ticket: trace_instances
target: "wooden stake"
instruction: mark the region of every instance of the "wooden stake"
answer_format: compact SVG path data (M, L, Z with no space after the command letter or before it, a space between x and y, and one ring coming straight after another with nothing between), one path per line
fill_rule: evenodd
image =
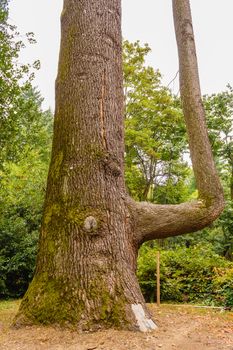
M160 307L160 253L158 250L157 255L157 306Z

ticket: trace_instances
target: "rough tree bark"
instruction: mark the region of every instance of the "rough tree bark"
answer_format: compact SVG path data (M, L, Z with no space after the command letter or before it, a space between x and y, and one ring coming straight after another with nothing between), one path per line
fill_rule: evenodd
M148 312L135 275L137 254L140 244L147 240L176 235L197 230L209 224L219 215L223 207L223 198L222 191L214 165L207 134L199 84L189 0L173 0L174 16L180 63L181 95L189 137L191 154L200 198L196 201L179 205L154 205L146 203L136 203L127 196L124 182L123 167L124 146L123 127L123 100L121 34L121 0L78 1L65 0L61 19L62 32L58 74L56 82L56 106L53 144L44 211L35 276L23 300L15 322L17 326L34 323L55 324L89 330L111 327L146 330L152 329L156 327Z

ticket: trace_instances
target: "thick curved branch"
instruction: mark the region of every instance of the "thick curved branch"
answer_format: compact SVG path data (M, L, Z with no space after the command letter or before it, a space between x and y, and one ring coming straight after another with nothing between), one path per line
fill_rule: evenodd
M129 206L136 222L136 240L138 243L152 239L177 235L196 231L208 225L219 216L224 206L223 192L215 166L206 127L204 107L202 103L194 38L189 0L173 0L173 11L175 28L179 57L180 87L182 104L188 135L191 158L199 195L199 200L178 205L155 205L147 203L137 203L129 200Z
M176 205L159 205L146 202L135 202L130 199L128 205L133 215L135 224L134 233L135 231L135 242L140 245L142 243L149 240L160 238L164 238L178 235L197 231L211 224L219 215L223 208L223 202L219 203L217 200L209 206L206 206L205 202L201 200L197 200Z

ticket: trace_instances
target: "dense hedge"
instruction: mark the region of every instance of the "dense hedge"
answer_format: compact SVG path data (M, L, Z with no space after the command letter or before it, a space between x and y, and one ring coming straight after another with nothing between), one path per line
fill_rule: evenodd
M14 298L21 297L25 292L32 278L35 264L36 252L37 248L38 230L30 231L26 216L22 216L16 211L12 217L8 217L6 216L0 219L0 294L0 298Z
M210 245L199 245L187 248L183 247L179 247L174 250L161 250L161 301L186 302L196 303L233 306L233 264L215 253ZM138 261L138 277L142 291L147 301L150 302L155 300L156 280L156 249L144 244L140 251Z

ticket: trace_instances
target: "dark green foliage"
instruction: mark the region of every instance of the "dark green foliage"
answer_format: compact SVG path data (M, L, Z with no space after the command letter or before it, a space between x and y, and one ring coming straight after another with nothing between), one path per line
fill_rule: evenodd
M219 228L220 226L222 230L221 241L221 247L220 254L224 255L228 259L233 261L233 201L229 199L226 203L226 205L225 209L218 222Z
M186 302L221 305L229 305L231 301L233 291L230 276L232 276L233 263L228 262L228 261L214 252L211 246L202 244L188 248L182 247L178 247L173 250L161 250L161 301ZM156 248L151 248L144 244L140 251L138 262L138 278L144 295L147 301L155 301L156 279Z
M23 295L32 277L35 264L39 227L41 219L44 192L51 146L52 124L52 115L50 111L42 112L41 104L43 100L40 95L31 85L33 74L31 68L39 69L39 63L35 62L34 67L20 64L18 59L20 51L24 46L15 27L8 23L8 1L1 1L0 8L0 130L1 137L0 146L0 297L18 297ZM27 33L27 40L30 44L35 42L32 33Z
M208 127L210 131L210 139L224 189L226 202L226 207L219 220L215 223L215 227L218 227L222 234L218 236L221 243L221 248L220 246L218 252L230 260L233 260L233 90L231 86L228 86L227 90L218 94L214 94L210 96L205 96L204 100L207 118Z
M19 297L24 294L32 277L35 263L36 249L37 244L38 232L36 231L29 232L25 218L21 218L16 214L10 218L4 217L1 221L0 245L3 247L0 251L0 297Z
M218 269L217 274L217 276L214 281L214 287L217 297L218 301L222 303L227 307L233 307L233 267L226 270L222 269Z
M20 158L17 163L12 161L8 161L4 162L0 174L1 183L0 188L0 279L0 297L14 297L23 295L32 277L35 264L36 248L42 211L43 200L47 174L51 140L51 134L52 116L47 113L43 113L38 111L37 117L35 123L37 127L34 130L33 126L29 129L28 142L21 148ZM34 104L38 103L35 99Z
M211 141L212 147L215 157L218 162L220 173L223 178L227 171L231 174L233 163L233 99L233 89L229 85L226 90L226 91L208 96L204 96L204 106L205 106L209 135Z

